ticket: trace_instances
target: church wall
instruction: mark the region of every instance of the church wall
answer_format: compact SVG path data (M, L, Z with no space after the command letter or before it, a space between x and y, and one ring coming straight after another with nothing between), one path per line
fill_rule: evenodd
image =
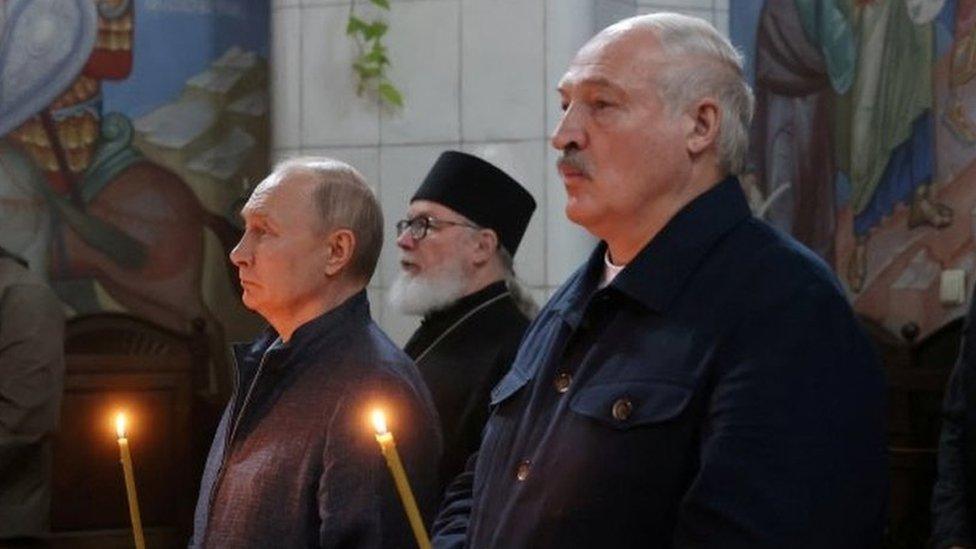
M323 0L280 0L272 3L271 87L272 91L272 148L275 159L301 154L325 154L347 161L361 170L380 195L386 221L387 238L378 271L369 288L375 316L394 339L402 344L416 326L416 319L397 314L384 304L397 267L393 225L404 214L409 198L438 155L446 149L457 149L481 156L508 171L532 193L539 205L515 259L516 271L540 306L588 254L594 243L593 238L564 218L565 199L548 136L559 120L560 108L555 86L576 50L599 29L621 18L658 9L669 9L700 16L726 30L727 1L697 0L664 2L599 0L393 0L387 18L390 25L387 43L392 64L390 78L404 94L404 109L393 112L357 95L350 63L356 49L344 32L351 2ZM355 8L366 12L363 0Z

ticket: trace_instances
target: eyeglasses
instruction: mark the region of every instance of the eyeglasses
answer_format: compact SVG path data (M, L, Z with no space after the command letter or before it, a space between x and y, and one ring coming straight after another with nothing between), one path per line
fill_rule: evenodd
M429 216L420 216L412 218L401 220L396 223L397 237L399 238L403 233L409 229L410 235L414 240L420 240L426 237L429 229L434 228L435 230L445 226L461 226L476 229L481 229L481 227L470 223L442 220Z

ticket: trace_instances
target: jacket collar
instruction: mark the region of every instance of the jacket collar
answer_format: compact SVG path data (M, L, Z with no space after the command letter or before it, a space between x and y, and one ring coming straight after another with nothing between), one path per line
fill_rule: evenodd
M626 295L649 309L663 314L716 242L740 222L750 217L751 213L737 178L730 176L697 197L679 211L618 275L608 287ZM554 307L557 312L563 313L567 320L575 325L599 279L604 267L604 255L607 249L606 242L601 242L592 253L588 261L571 279L568 290Z
M267 365L275 369L289 362L289 358L308 356L323 344L348 334L350 327L369 323L370 313L366 290L363 289L338 306L307 322L296 329L287 343L281 342L278 333L270 326L266 326L263 332L252 342L233 344L233 350L239 368L247 361L260 361L263 354L268 353Z

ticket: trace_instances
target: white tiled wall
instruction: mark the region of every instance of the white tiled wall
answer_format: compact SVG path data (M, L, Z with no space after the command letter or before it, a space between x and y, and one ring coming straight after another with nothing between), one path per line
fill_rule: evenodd
M390 17L390 28L387 41L391 60L390 76L404 96L404 108L396 112L385 110L381 113L381 139L383 143L425 143L452 142L460 140L461 92L458 85L461 75L460 52L461 26L461 9L457 1L431 0L393 3Z
M703 17L727 33L729 0L392 0L387 41L392 63L389 75L404 95L405 107L397 112L381 109L367 99L357 97L351 63L356 48L344 32L350 0L272 0L272 76L273 158L279 159L298 154L322 154L346 161L358 168L377 191L386 217L387 242L370 289L374 316L398 343L404 343L416 325L416 319L401 316L385 304L389 284L397 271L393 223L402 216L409 198L438 155L446 149L460 149L494 162L520 181L534 196L539 205L516 257L516 271L538 301L545 300L588 254L595 241L563 217L564 193L554 165L556 155L547 140L561 113L554 87L577 49L600 28L631 15L661 10L677 11ZM368 9L368 2L358 1L356 10Z
M727 35L728 31L729 11L729 0L636 0L637 12L639 14L657 11L673 11L703 18L715 25L718 30Z
M536 0L462 0L462 73L461 86L462 138L467 141L492 141L508 139L528 139L541 137L544 131L545 102L544 71L545 45L544 4Z
M379 145L379 110L356 95L356 78L349 64L357 52L356 45L345 33L349 11L348 6L336 5L302 7L301 25L298 31L301 35L300 50L302 72L301 77L301 134L303 147L324 147L338 145Z
M301 9L277 9L272 17L271 66L272 123L273 147L277 148L298 149L301 144L301 112L302 108L301 93L302 74L301 57L301 33L295 31L301 27Z

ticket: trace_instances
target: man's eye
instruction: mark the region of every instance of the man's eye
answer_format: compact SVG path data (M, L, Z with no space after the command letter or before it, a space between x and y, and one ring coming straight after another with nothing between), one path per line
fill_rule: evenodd
M599 110L605 109L614 106L610 102L603 100L596 100L592 102L594 109Z
M569 104L568 102L561 102L561 109L564 113L568 108Z

